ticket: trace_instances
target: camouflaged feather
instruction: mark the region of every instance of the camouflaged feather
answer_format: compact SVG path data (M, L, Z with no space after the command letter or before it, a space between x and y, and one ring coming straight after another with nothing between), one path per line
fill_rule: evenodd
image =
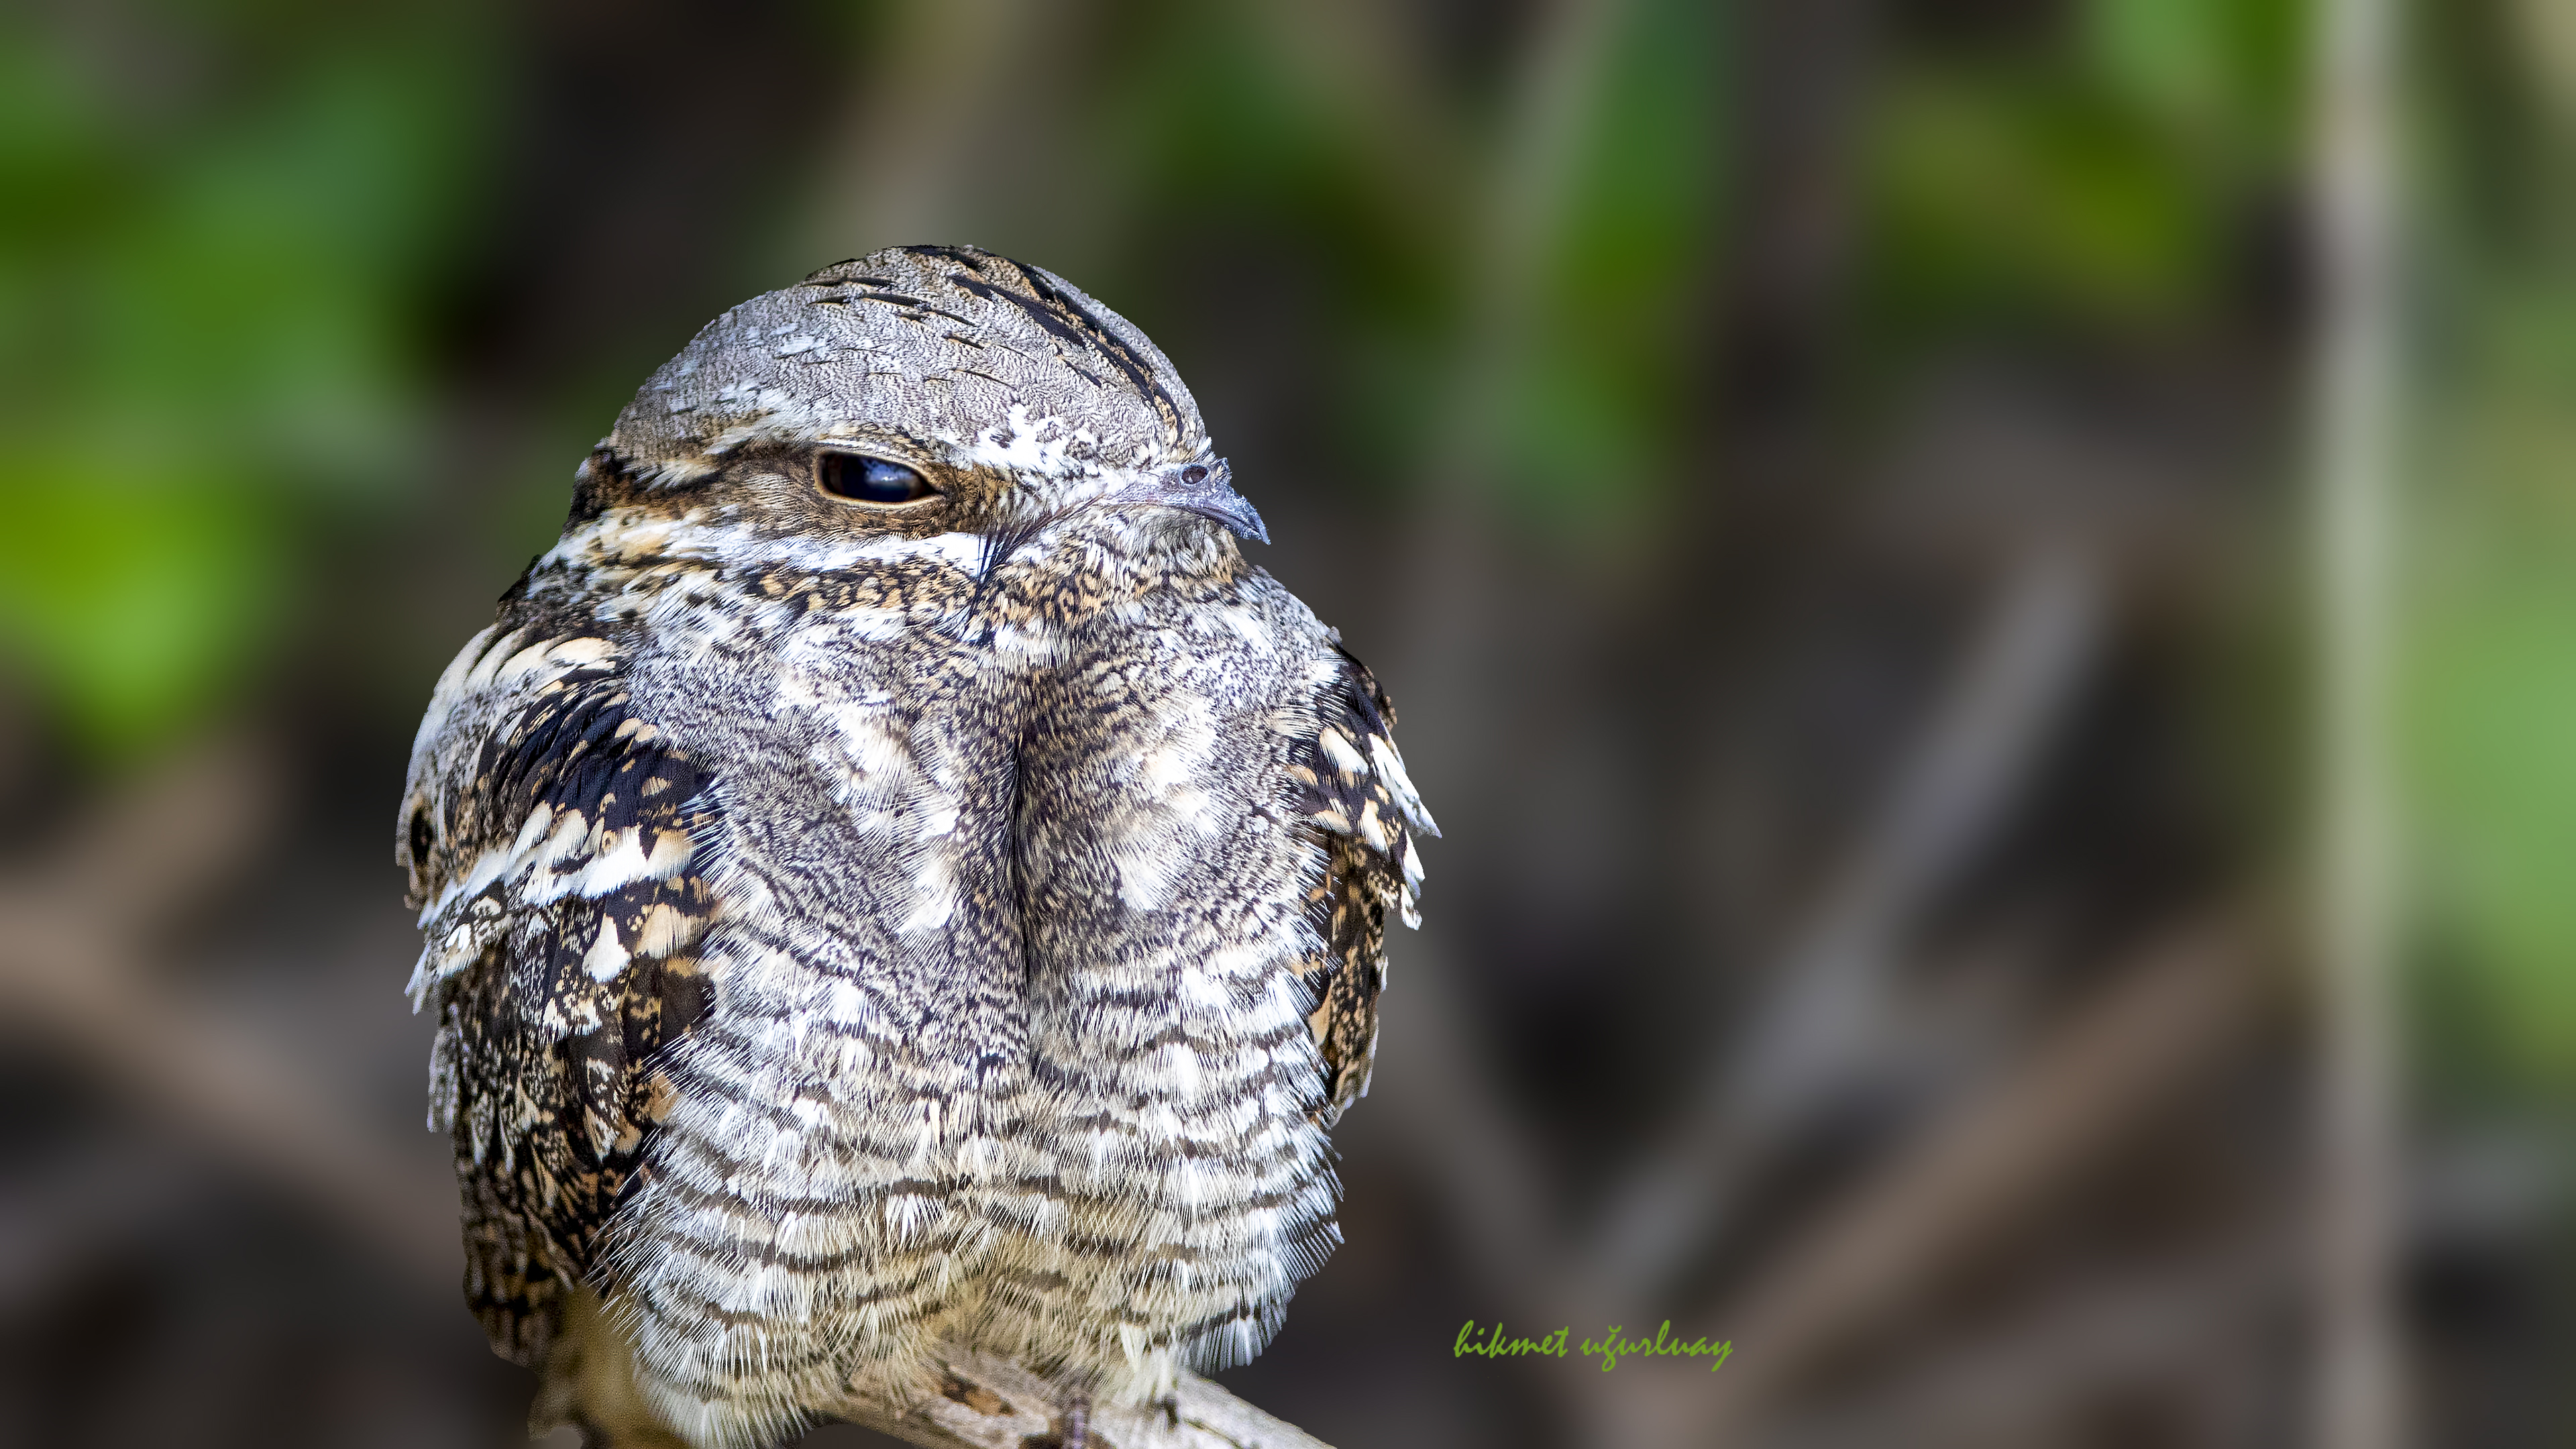
M853 1392L917 1393L941 1343L1013 1357L1074 1395L1149 1402L1179 1373L1249 1359L1339 1236L1326 1127L1368 1084L1389 913L1412 923L1425 813L1394 747L1386 697L1299 599L1243 558L1232 530L1258 532L1176 371L1141 332L1058 277L968 247L880 251L731 309L648 381L580 472L568 526L441 679L416 744L400 839L426 941L412 992L439 1012L432 1115L456 1134L472 1301L500 1350L549 1374L548 1401L591 1416L564 1365L613 1355L640 1411L696 1449L773 1443ZM821 460L845 452L910 468L930 491L884 506L829 493Z

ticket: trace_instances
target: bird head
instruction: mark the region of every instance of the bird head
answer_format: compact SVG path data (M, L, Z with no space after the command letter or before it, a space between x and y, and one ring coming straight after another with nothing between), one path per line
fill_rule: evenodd
M647 381L579 471L571 526L608 551L648 552L666 545L679 521L700 544L721 536L782 564L804 555L820 566L855 547L974 542L978 569L988 571L1068 518L1112 517L1129 549L1212 558L1235 547L1209 527L1266 543L1266 529L1213 450L1194 400L1168 360L1137 328L1053 274L969 247L909 246L840 263L726 311Z

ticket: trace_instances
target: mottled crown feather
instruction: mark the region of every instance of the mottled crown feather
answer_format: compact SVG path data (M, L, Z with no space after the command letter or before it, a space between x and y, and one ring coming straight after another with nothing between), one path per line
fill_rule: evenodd
M934 453L972 448L995 434L1054 427L1069 461L1109 468L1151 470L1205 457L1211 450L1196 403L1168 359L1138 328L1052 273L968 246L910 246L886 249L819 270L793 286L754 297L719 316L646 382L600 446L621 473L646 486L692 482L747 445L899 437Z

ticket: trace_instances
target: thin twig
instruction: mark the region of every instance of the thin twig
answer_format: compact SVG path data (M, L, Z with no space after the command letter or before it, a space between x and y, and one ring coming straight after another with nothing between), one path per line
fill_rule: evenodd
M2397 8L2390 0L2321 0L2312 59L2315 161L2313 239L2322 293L2313 364L2315 393L2312 519L2319 682L2313 706L2316 753L2313 925L2321 982L2318 1362L2314 1442L2322 1449L2391 1449L2408 1438L2395 1292L2401 1163L2393 977L2402 910L2390 734L2391 596L2399 353L2396 184Z
M1906 1442L2038 1443L2058 1419L2090 1396L2172 1369L2183 1360L2242 1351L2228 1336L2255 1327L2258 1313L2287 1298L2296 1286L2286 1234L2276 1222L2181 1257L2092 1279L1965 1343L1946 1348L1886 1386L1844 1399L1763 1439L1778 1449L1869 1449Z
M2207 923L2163 943L2052 1034L2019 1069L1853 1192L1741 1293L1697 1320L1741 1335L1718 1392L1652 1391L1635 1397L1633 1426L1643 1442L1728 1442L1727 1432L1750 1423L1852 1333L1912 1301L1972 1249L1985 1244L2124 1140L2125 1135L2229 1049L2255 1016L2257 958L2241 928Z
M2103 589L2095 562L2069 544L2042 542L2007 579L1947 701L1890 793L1887 811L1867 833L1774 972L1771 998L1742 1020L1734 1051L1715 1054L1688 1110L1615 1195L1591 1246L1589 1274L1611 1304L1640 1301L1662 1287L1691 1254L1725 1231L1729 1209L1763 1155L1802 1126L1875 1050L1888 1023L1888 996L1907 933L1944 885L1968 865L2025 787L2094 656Z
M457 1238L444 1208L448 1184L423 1180L420 1162L387 1153L335 1107L339 1097L308 1078L290 1057L210 1012L188 1009L146 971L154 933L170 915L241 870L263 832L274 782L261 757L228 738L186 754L115 795L77 822L34 874L0 883L0 1014L18 1031L83 1059L102 1081L159 1116L180 1123L329 1214L355 1241L371 1245L385 1261L447 1288L458 1270Z

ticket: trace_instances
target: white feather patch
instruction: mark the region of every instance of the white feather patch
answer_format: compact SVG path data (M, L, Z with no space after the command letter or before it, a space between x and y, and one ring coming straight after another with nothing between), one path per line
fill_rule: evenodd
M1423 804L1399 755L1383 736L1373 736L1369 741L1371 761L1377 775L1386 785L1411 822L1420 828L1437 830Z
M613 919L602 918L597 936L583 959L582 965L586 974L596 981L609 982L625 970L631 960L631 955L621 943Z
M1326 726L1319 731L1319 740L1325 752L1338 768L1355 775L1368 773L1369 763L1354 747L1351 741L1337 728Z

